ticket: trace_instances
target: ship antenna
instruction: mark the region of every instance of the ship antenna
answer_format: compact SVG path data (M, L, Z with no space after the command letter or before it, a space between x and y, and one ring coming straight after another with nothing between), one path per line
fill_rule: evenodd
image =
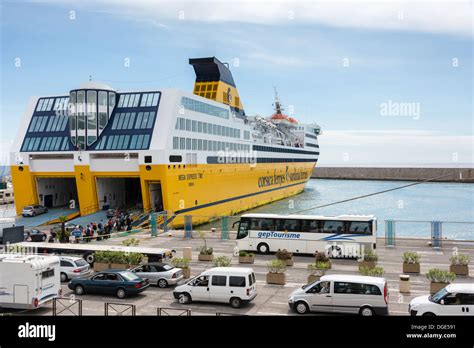
M275 98L275 105L274 103L276 114L282 114L283 109L281 105L280 100L279 100L277 91L276 86L274 86Z

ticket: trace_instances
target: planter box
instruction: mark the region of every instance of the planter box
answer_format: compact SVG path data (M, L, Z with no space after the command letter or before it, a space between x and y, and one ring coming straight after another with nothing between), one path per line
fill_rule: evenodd
M128 264L115 263L111 263L110 266L111 269L125 269L129 268L128 265Z
M213 254L209 255L205 254L199 254L198 256L198 260L201 261L213 261Z
M182 270L183 278L188 279L186 278L190 278L191 274L191 271L189 267L185 268L182 268Z
M286 283L286 274L284 273L267 273L266 280L267 283L270 284L285 285Z
M368 269L372 269L376 267L376 261L362 261L360 262L359 263L359 270L364 267L367 267Z
M407 263L403 263L403 273L420 273L420 264L418 263L409 264Z
M313 275L309 275L307 279L307 284L313 283L314 282L320 279L321 276L320 275L316 275L312 274Z
M109 269L110 268L110 264L109 263L95 262L94 263L93 268L95 272L98 272Z
M450 272L452 272L456 274L456 275L467 276L469 275L469 269L468 265L450 265Z
M433 294L437 292L442 289L448 285L448 283L442 283L434 282L430 282L430 293Z
M253 264L255 259L255 257L253 256L239 256L239 263L249 264Z

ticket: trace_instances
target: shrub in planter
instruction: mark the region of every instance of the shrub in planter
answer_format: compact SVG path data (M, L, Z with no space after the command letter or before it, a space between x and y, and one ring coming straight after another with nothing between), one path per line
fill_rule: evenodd
M373 251L371 250L364 254L363 258L358 261L359 263L359 270L364 267L367 268L372 269L376 267L376 264L378 260L378 256L375 251Z
M93 268L95 272L99 272L110 268L110 252L106 251L96 251L94 254L94 261Z
M314 254L315 258L315 263L321 262L325 262L329 263L329 268L333 267L332 266L331 261L327 254L324 252L317 252Z
M136 238L129 238L123 241L122 240L122 245L129 246L138 246L140 242L140 240Z
M282 260L275 259L266 264L269 272L267 274L266 280L268 284L272 284L285 285L286 283L286 276L284 272L286 271L286 263Z
M282 250L278 249L278 252L277 250L276 255L277 259L285 262L286 266L293 266L294 262L293 261L293 254L285 249Z
M465 276L469 275L469 267L468 265L471 259L469 255L465 254L459 254L455 253L450 259L450 272L453 272L454 274L459 275Z
M328 259L328 261L317 261L314 263L307 265L307 269L310 273L308 277L307 282L308 284L320 279L320 277L324 275L326 273L327 269L331 268L331 263Z
M359 273L362 275L367 276L379 277L382 276L385 272L383 267L377 266L373 268L363 267L359 269Z
M213 259L213 248L211 247L207 247L207 241L205 237L205 233L203 231L199 231L199 236L204 242L204 246L203 246L198 249L199 253L198 258L199 261L212 261Z
M455 274L451 272L439 269L433 268L435 269L430 269L426 275L426 276L430 281L430 293L433 294L437 292L446 286L456 278Z
M228 267L231 265L231 261L229 257L225 256L220 256L216 257L213 263L214 266L217 267Z
M147 259L147 258L144 254L138 253L129 253L125 255L124 260L128 268L135 267L143 263L146 263Z
M183 273L183 277L186 278L190 278L190 271L189 264L190 260L186 258L173 258L171 261L172 265L178 268L181 268Z
M124 269L128 268L128 264L126 260L126 253L121 251L110 251L110 259L109 257L110 263L110 268L115 269Z
M420 262L421 256L416 252L415 252L408 251L403 254L402 260L403 258L403 273L420 273Z
M198 249L199 252L198 257L199 262L200 261L213 261L213 248L211 247L204 246Z
M253 253L249 253L245 251L240 251L239 254L239 263L252 264L253 264L255 259Z

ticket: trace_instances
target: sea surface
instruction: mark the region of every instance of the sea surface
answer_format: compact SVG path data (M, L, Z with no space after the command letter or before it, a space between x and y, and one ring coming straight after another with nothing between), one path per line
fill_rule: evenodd
M298 195L253 209L247 212L262 213L293 214L305 209L301 214L322 215L361 214L372 214L378 219L378 236L385 236L385 220L408 220L421 222L408 222L396 221L395 227L396 237L412 237L431 238L431 221L443 221L442 227L443 237L454 239L474 240L474 184L452 183L423 183L418 185L333 205L321 208L315 207L403 186L412 183L404 181L341 180L323 179L310 179L304 192Z

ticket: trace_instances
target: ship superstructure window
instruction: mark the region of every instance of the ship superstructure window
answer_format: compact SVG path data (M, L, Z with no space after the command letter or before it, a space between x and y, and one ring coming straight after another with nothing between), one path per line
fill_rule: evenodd
M122 108L133 107L137 107L139 104L140 97L140 93L136 93L132 94L121 94L119 100L117 107Z
M156 106L158 105L159 95L158 93L144 93L143 95L142 93L142 97L140 105L142 107Z
M52 109L54 102L55 98L41 98L38 103L35 111L40 112L46 111L50 111Z
M21 150L22 151L26 152L45 151L63 151L68 149L68 136L63 136L61 137L26 137Z
M229 127L198 121L178 117L175 127L175 129L180 130L192 131L193 132L223 136L234 138L240 138L240 130L236 128Z
M206 103L191 98L185 97L181 97L181 104L185 109L210 115L226 119L229 119L229 110Z
M88 146L94 143L97 139L97 91L87 91L87 144Z
M216 141L204 139L199 139L180 137L173 137L172 148L178 150L186 150L209 151L222 151L226 150L231 151L250 151L250 145L245 144L228 142Z

